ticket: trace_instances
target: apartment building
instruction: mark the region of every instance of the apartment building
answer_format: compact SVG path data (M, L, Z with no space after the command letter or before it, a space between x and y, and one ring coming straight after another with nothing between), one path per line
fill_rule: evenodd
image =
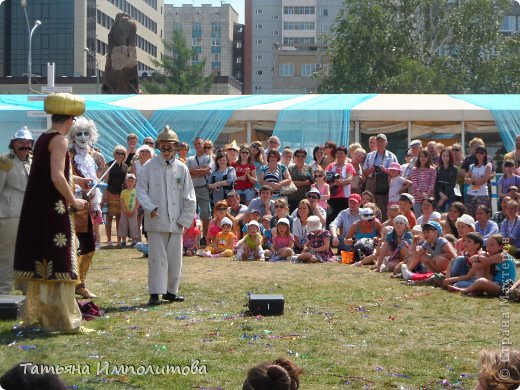
M160 59L163 52L162 39L164 35L164 0L51 0L27 1L25 11L27 12L28 26L23 7L19 1L12 0L0 3L0 77L17 77L28 74L29 28L33 28L36 20L41 21L41 25L34 30L31 42L32 72L36 81L38 76L46 76L48 61L56 64L55 77L79 77L95 75L96 59L102 72L108 48L108 35L118 13L123 12L137 20L137 46L138 68L140 73L154 70L152 59ZM90 49L91 56L83 49Z
M327 66L329 62L327 57L323 55L326 47L323 35L329 33L337 15L343 5L343 0L245 0L245 63L244 93L304 93L313 92L318 86L310 80L313 72ZM292 66L286 61L290 58L295 61ZM292 77L297 75L298 81Z
M165 4L165 37L172 37L174 30L181 30L185 36L187 46L194 49L192 63L205 62L205 75L222 76L231 76L243 82L243 56L242 45L243 25L238 23L238 14L230 4L222 3L220 7L209 4L204 4L200 6L194 6L190 4L184 4L180 6Z

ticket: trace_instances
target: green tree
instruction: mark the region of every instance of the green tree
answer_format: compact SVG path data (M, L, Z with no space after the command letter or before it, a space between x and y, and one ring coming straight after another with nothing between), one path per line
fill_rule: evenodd
M512 5L511 0L345 0L344 9L339 13L330 42L330 53L332 57L332 65L330 71L322 77L321 92L364 93L511 93L520 91L520 35L508 35L498 32L504 13L510 10Z
M209 92L212 82L212 76L204 76L204 62L191 64L191 61L195 52L187 46L185 38L181 30L174 30L172 38L164 40L165 52L161 61L153 59L154 65L157 67L157 71L150 79L143 82L144 87L148 93L159 94L203 94Z

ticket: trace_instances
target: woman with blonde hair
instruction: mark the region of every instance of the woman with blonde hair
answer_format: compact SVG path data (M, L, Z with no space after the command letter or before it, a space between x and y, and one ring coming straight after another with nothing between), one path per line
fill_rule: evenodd
M221 220L225 217L229 218L232 222L232 231L237 239L240 238L240 234L239 225L233 216L229 213L228 209L228 205L226 200L221 200L216 203L213 210L213 217L209 223L207 237L207 246L212 245L217 235L221 230Z
M515 349L509 349L501 351L486 349L479 352L479 360L481 368L478 377L478 383L475 390L486 390L490 389L497 390L512 390L517 389L520 385L520 351Z

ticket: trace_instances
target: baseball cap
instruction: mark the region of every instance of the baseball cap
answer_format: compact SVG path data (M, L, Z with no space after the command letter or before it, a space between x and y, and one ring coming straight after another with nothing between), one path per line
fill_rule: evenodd
M439 236L443 235L442 234L442 228L440 224L438 222L434 221L430 221L422 225L422 230L431 230L432 228L438 231Z
M361 204L362 199L360 195L356 193L352 194L351 194L349 198L349 201L355 201L359 204Z
M385 134L378 134L376 137L376 139L385 139L383 140L387 141L387 138Z
M409 144L409 146L410 148L414 146L418 145L422 146L422 142L420 140L416 139L414 140L412 140Z
M407 193L402 193L400 196L399 200L404 200L408 201L413 204L415 203L415 199L414 198L411 194Z

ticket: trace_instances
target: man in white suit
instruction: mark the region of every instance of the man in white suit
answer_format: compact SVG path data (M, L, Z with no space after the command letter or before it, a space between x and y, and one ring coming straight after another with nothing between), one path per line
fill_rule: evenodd
M178 143L178 135L167 126L158 135L155 146L161 151L160 155L155 157L144 166L138 178L137 187L137 197L145 212L145 224L148 235L149 254L148 259L149 272L148 277L148 287L150 295L149 305L156 305L160 303L159 293L163 299L172 302L184 302L184 297L178 295L182 265L182 233L184 228L189 228L192 224L196 209L196 200L194 188L189 171L185 164L175 159L176 147Z

